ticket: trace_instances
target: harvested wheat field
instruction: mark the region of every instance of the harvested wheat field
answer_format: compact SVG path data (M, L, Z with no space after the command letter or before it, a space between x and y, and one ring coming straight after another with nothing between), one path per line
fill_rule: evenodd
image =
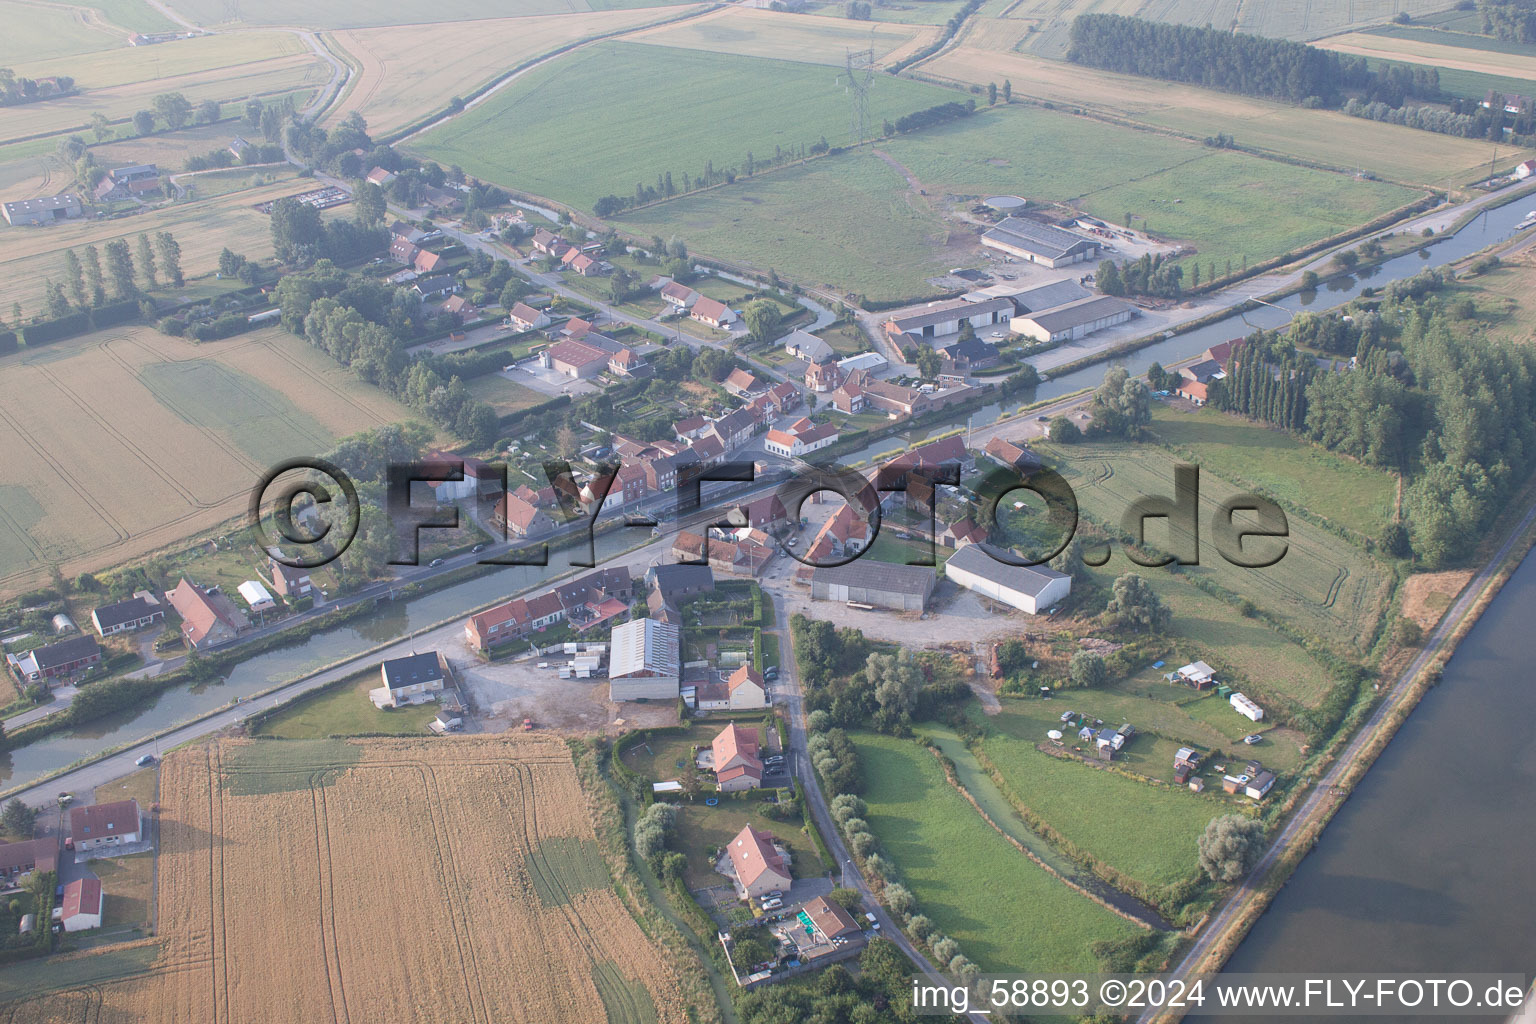
M94 1021L254 1024L396 1021L513 1022L604 1021L620 1024L689 1021L687 999L667 954L640 928L617 894L592 824L594 815L566 745L551 736L387 741L228 741L171 755L161 769L160 956L145 973L93 986ZM12 1020L61 1019L38 1003L78 1015L83 995L65 990L15 1005Z
M361 112L375 136L396 131L447 105L454 96L464 97L522 62L580 40L673 17L692 8L669 7L659 11L645 8L335 31L333 38L360 64L356 80L327 118L335 123L354 111ZM422 60L423 53L453 54L452 61Z
M1422 64L1495 76L1536 79L1536 57L1523 54L1508 53L1435 43L1413 38L1370 34L1361 32L1341 35L1318 41L1314 45L1337 52L1383 60Z

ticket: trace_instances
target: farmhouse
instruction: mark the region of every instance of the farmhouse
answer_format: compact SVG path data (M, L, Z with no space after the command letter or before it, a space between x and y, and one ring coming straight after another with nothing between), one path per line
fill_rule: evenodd
M98 202L112 201L131 198L136 195L158 190L160 186L160 175L156 164L141 164L110 169L95 188L94 196Z
M609 366L610 356L606 351L581 341L567 340L542 351L539 356L541 364L574 379L586 379L596 376Z
M176 588L166 595L168 603L182 618L181 632L189 647L198 650L214 647L232 641L250 625L248 618L223 594L216 589L205 589L182 577Z
M1026 444L1011 442L999 437L995 437L989 441L984 450L985 456L999 466L1026 474L1041 467L1042 461Z
M74 193L64 193L59 195L7 202L0 208L7 223L13 226L44 225L68 219L82 217L82 206L80 196Z
M723 329L737 321L737 314L724 303L706 296L700 296L693 304L689 312L690 318L709 326Z
M751 825L746 825L729 844L728 851L738 888L745 898L761 897L769 892L789 890L792 881L785 854L779 850L771 833L754 829Z
M70 811L70 845L76 852L94 850L102 847L126 845L139 842L141 833L141 818L139 804L133 799L108 803L73 807Z
M503 496L495 505L492 516L493 523L504 530L507 535L518 537L537 536L553 528L553 523L543 511L514 493Z
M65 932L79 932L100 927L102 923L103 893L100 880L94 877L74 880L66 885L61 906L62 914L60 919Z
M276 603L259 581L249 580L241 583L237 589L241 596L253 611L266 611L276 608Z
M760 787L764 768L758 755L759 748L755 727L745 727L733 722L728 725L712 740L712 767L716 775L717 785L722 792L731 792Z
M647 618L641 618L614 627L611 634L610 697L614 702L643 699L676 700L679 691L681 633L679 627Z
M961 546L945 565L946 576L957 584L982 595L1033 615L1065 599L1071 591L1071 577L1042 566L1018 566L1007 564L991 556L989 544L972 543Z
M307 569L290 566L273 558L268 561L274 589L286 598L296 599L312 595L314 588L311 578Z
M981 236L983 245L1023 260L1055 268L1098 258L1101 251L1101 243L1066 230L1020 217L1007 217Z
M767 706L766 691L763 677L748 664L742 664L726 680L729 696L729 709L734 710L759 709Z
M937 580L932 567L901 565L863 558L841 565L816 567L811 574L811 596L813 600L828 600L905 611L925 610Z
M164 621L164 608L149 591L138 591L129 599L101 606L92 611L91 621L99 636L105 637L119 633L134 631Z
M44 873L57 870L59 843L57 836L50 836L10 843L0 843L0 881L13 882L20 877L35 871Z
M376 706L381 708L424 703L434 699L434 695L444 689L446 676L444 660L436 651L430 651L384 661L381 666L381 678L383 685L370 691L370 698Z
M1044 312L1012 317L1011 330L1041 342L1049 342L1077 340L1099 330L1128 322L1136 313L1135 307L1118 299L1106 295L1079 300Z
M784 348L787 353L798 358L804 359L812 363L826 363L835 360L836 353L832 346L823 339L797 328L784 338Z
M526 331L550 326L551 319L545 312L536 309L522 302L516 302L508 313L508 320L517 331Z
M1015 311L1012 302L1005 298L992 298L974 302L962 298L908 307L893 312L883 324L887 335L893 338L909 335L915 338L931 338L957 333L966 323L976 330L998 323L1012 315Z

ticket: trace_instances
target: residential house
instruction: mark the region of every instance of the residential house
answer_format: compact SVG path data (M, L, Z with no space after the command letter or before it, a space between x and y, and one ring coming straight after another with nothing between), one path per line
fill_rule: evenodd
M45 873L57 870L58 863L59 841L55 834L40 838L0 844L0 881L14 884L21 877L34 872Z
M544 228L540 228L535 231L531 244L534 250L545 255L552 255L556 253L557 249L563 251L567 246L565 240L560 236Z
M675 605L685 598L714 591L715 585L713 575L707 566L668 564L652 566L646 573L646 580L653 591L660 594L665 602Z
M190 648L200 650L218 646L232 641L250 625L248 618L224 595L216 589L205 589L182 577L176 587L166 595L167 601L182 619L181 630L184 639Z
M744 399L765 389L765 387L756 376L744 369L737 367L732 370L722 383L724 390L735 397Z
M738 320L737 314L724 303L707 296L699 296L688 311L690 318L712 327L724 329Z
M748 664L743 664L732 673L726 681L728 692L728 705L731 710L741 710L756 709L767 707L766 687L762 676Z
M699 436L703 433L709 422L704 416L696 414L673 423L674 436L680 441L687 442Z
M445 263L444 257L440 254L419 248L411 264L419 274L429 274L438 273Z
M611 265L586 253L578 252L566 265L569 269L584 277L602 276L611 270Z
M994 554L997 550L985 543L973 543L961 546L945 565L945 576L957 584L991 599L1033 615L1052 607L1067 597L1071 591L1072 577L1043 566L1019 566L1006 563Z
M413 244L419 244L428 238L428 233L419 228L414 227L404 222L396 221L390 227L391 236L395 239L402 239Z
M802 418L784 429L770 429L765 439L765 448L768 452L786 458L799 458L835 443L841 435L834 424L815 424L807 418Z
M972 337L967 339L958 340L940 350L943 357L943 366L947 371L957 373L968 373L997 366L1001 360L1000 353L994 345L979 338Z
M143 164L114 168L108 171L95 188L94 195L97 202L117 201L160 190L160 172L155 164Z
M383 187L387 186L399 176L396 173L375 165L366 176L365 180L369 183Z
M654 373L654 369L646 359L628 347L622 347L618 352L611 355L608 364L609 371L619 376L629 378L638 378L649 377Z
M415 269L415 265L418 255L424 251L419 248L406 237L396 235L392 236L389 251L389 257L395 263Z
M973 467L973 459L961 435L952 435L914 448L885 462L881 468L887 476L909 470L932 470L947 467L958 467L960 472L969 472Z
M724 460L725 448L714 433L709 433L694 440L690 443L688 452L697 457L698 464L704 466L713 466Z
M439 275L427 278L419 278L414 284L412 290L422 300L430 300L461 292L461 286L455 278L449 275Z
M98 635L104 637L118 633L135 631L164 621L164 606L148 591L138 591L129 599L101 606L93 610L91 618Z
M465 640L475 649L484 652L498 644L523 637L533 629L526 600L519 598L498 605L469 617L465 624Z
M852 505L845 503L838 508L817 533L812 547L819 545L824 539L830 542L828 549L833 558L847 558L862 552L874 540L870 520L858 515Z
M787 891L791 886L792 880L785 853L778 848L771 833L757 830L749 824L732 839L727 849L736 878L738 889L749 899L763 896L772 891Z
M631 700L676 700L679 694L681 631L678 626L641 617L614 627L610 639L610 699L616 702Z
M104 896L100 880L94 876L73 880L65 886L62 902L60 906L62 927L67 934L99 928L103 920L103 906Z
M86 636L78 636L19 654L7 655L7 660L22 684L41 683L83 675L102 661L102 650L95 640Z
M1039 456L1031 450L1027 444L1011 442L999 437L995 437L986 444L984 451L985 456L1004 468L1015 470L1023 474L1028 474L1041 467L1043 463Z
M713 768L719 789L725 793L761 787L763 771L755 726L744 726L732 721L712 741Z
M674 281L662 287L660 293L663 299L677 311L690 310L701 297L699 293L687 286Z
M987 532L969 517L948 525L939 535L939 543L948 548L959 548L970 544L984 542L988 536Z
M815 363L830 363L836 361L836 351L828 342L812 334L796 329L783 339L785 351L791 355Z
M707 434L713 434L723 447L728 451L746 443L756 432L758 425L757 419L750 410L742 408L734 410L714 421L707 429Z
M818 393L825 393L834 391L844 382L844 375L839 365L835 362L812 362L806 370L804 378L807 387L812 391Z
M1524 180L1536 173L1536 160L1528 159L1515 166L1513 173L1513 177L1517 180Z
M463 295L453 295L444 301L439 308L442 313L453 316L462 324L479 319L480 311L474 303Z
M547 313L536 309L522 302L516 302L508 312L508 319L515 330L520 331L532 330L549 326L552 322Z
M495 505L492 517L494 524L503 529L507 535L521 538L538 536L552 529L554 524L543 511L514 493L505 495Z
M370 697L377 707L398 707L404 704L421 704L435 699L435 695L444 689L447 677L445 661L437 651L429 651L383 661L381 668L382 686L370 691Z
M835 408L844 413L852 415L863 411L869 403L863 387L868 378L864 371L854 371L831 393L831 400Z
M70 836L72 849L78 852L139 843L141 834L141 814L136 799L119 801L72 807L70 811Z
M801 906L800 917L809 921L811 926L819 935L822 941L831 942L836 939L861 934L861 928L845 908L823 896L818 896Z

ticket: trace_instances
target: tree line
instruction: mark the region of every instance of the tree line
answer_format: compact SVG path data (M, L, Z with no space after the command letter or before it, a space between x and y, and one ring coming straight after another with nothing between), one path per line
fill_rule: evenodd
M1484 32L1497 38L1524 43L1536 42L1536 4L1529 0L1479 0L1478 7Z
M76 91L74 79L68 76L57 76L39 81L28 77L17 77L12 68L0 68L0 105L20 105L47 99L71 95Z

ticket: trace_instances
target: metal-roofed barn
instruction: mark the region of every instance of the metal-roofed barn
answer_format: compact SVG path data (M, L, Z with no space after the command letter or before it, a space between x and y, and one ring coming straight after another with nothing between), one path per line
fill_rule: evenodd
M1097 241L1060 228L1019 217L1007 217L981 236L983 245L1027 261L1054 268L1098 258L1102 245Z
M1051 607L1068 596L1071 588L1071 577L1042 566L1014 566L999 560L989 553L989 545L978 543L963 546L947 561L945 575L959 585L991 599L1032 614Z
M611 632L610 663L610 696L615 702L642 699L658 699L675 700L679 694L681 632L679 626L643 617L617 626Z
M850 602L895 610L918 611L925 609L936 583L934 567L901 565L862 558L842 565L816 567L811 576L811 599Z
M1136 308L1130 304L1109 296L1099 296L1080 300L1042 312L1012 317L1011 330L1035 340L1044 342L1077 340L1096 331L1128 322L1136 313Z

